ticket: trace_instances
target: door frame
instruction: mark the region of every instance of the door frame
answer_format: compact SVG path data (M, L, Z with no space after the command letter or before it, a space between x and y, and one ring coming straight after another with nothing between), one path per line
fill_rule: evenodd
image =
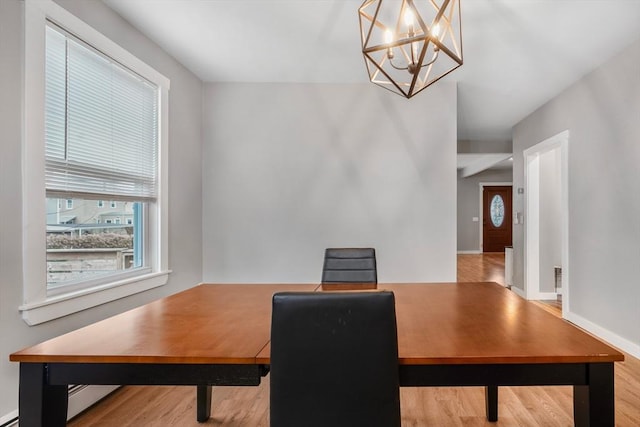
M513 182L480 182L479 185L479 234L479 253L483 253L483 217L484 213L483 204L483 195L484 187L499 186L512 186L512 194L513 192ZM513 195L512 197L512 213L513 211ZM512 239L513 237L513 229L512 231ZM512 221L512 218L507 219Z
M559 150L560 158L561 178L561 247L562 269L562 308L563 318L568 311L569 303L569 271L569 214L568 191L568 156L569 130L565 130L523 151L524 161L524 183L525 187L524 200L524 294L527 299L545 299L549 297L548 293L541 293L539 287L539 254L540 246L539 242L540 226L538 211L538 204L540 195L539 164L539 158L541 154L554 150Z

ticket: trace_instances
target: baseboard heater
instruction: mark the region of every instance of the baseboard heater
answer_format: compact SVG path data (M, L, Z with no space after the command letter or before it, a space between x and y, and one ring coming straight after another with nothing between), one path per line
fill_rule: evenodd
M115 385L71 385L69 388L69 400L67 416L68 420L72 418L111 393L121 386Z
M1 424L0 423L0 427L18 427L18 417L13 417L6 421Z
M71 419L103 398L121 386L114 385L106 386L92 385L71 385L68 390L69 396L67 416L67 420ZM19 417L13 417L1 424L0 427L17 427L19 424Z

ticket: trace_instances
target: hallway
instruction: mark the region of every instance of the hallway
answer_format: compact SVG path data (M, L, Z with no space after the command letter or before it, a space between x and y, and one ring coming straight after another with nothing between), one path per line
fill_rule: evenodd
M504 253L483 253L479 254L457 254L457 282L475 282L490 281L505 285L505 257Z

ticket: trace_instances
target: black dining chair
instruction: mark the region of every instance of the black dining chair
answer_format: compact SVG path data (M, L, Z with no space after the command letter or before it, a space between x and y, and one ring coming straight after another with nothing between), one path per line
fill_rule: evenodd
M368 292L283 292L274 295L272 311L270 369L270 427L365 427L400 427L400 413L397 336L394 294L388 291Z
M374 248L327 248L325 252L322 276L322 284L338 283L370 283L377 284L377 275L376 254Z

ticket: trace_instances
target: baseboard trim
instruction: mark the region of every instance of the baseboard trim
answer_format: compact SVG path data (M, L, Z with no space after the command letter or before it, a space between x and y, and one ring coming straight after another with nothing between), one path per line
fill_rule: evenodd
M569 321L591 333L612 345L636 358L640 359L640 345L630 341L586 319L581 316L569 311L565 313L564 318Z
M482 251L478 250L465 250L461 251L457 251L457 254L482 254Z
M521 289L513 285L512 285L510 289L519 296L525 299L526 299L526 295L524 291L524 290Z
M557 298L557 293L553 292L535 292L537 293L533 293L529 299L532 300L556 300Z

